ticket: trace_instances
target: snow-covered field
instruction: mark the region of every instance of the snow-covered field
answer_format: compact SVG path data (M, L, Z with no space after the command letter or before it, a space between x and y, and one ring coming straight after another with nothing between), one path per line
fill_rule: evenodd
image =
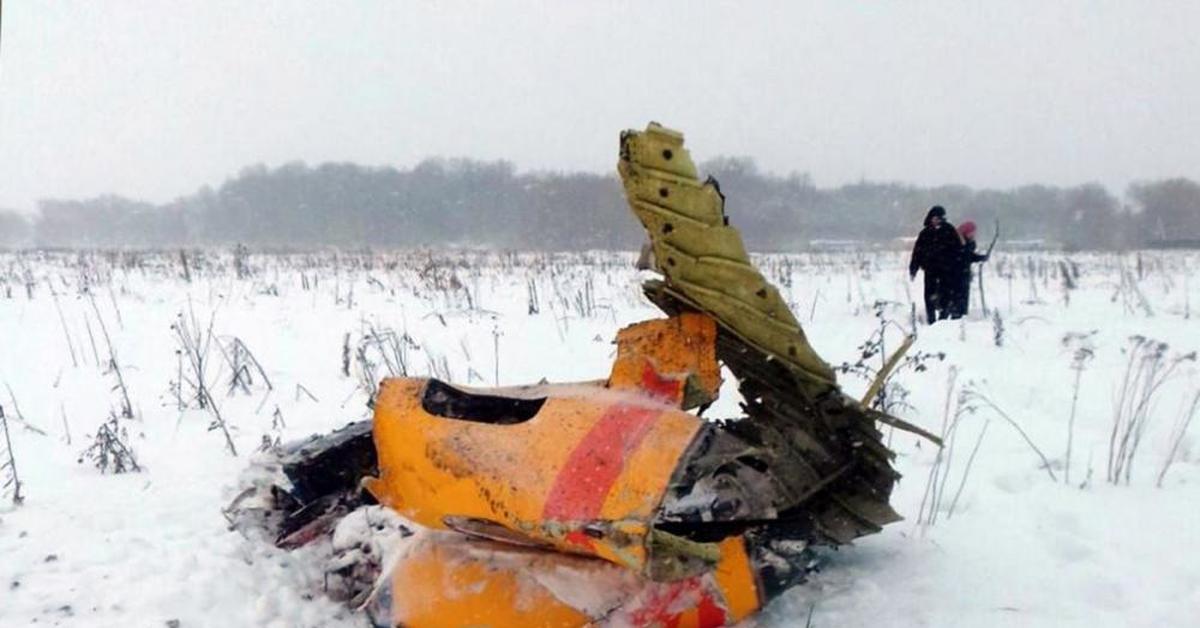
M394 368L480 385L597 378L607 374L617 328L659 313L641 297L630 254L357 253L235 256L226 251L188 255L188 282L179 254L0 253L0 401L8 420L24 504L12 508L9 492L0 501L0 626L365 626L365 620L322 596L320 563L249 541L229 530L221 510L263 439L288 441L367 416L365 384L389 372L379 348L387 348ZM970 319L919 327L910 355L933 354L895 374L891 400L904 402L895 413L932 431L949 434L943 451L898 431L891 438L903 478L892 499L906 520L839 552L826 552L821 572L766 610L758 625L850 626L1192 626L1200 607L1200 420L1179 435L1200 385L1192 351L1200 348L1192 302L1200 303L1200 286L1188 284L1200 253L1144 253L1123 255L997 254L985 270L986 299L1000 319L980 315L977 291ZM909 282L901 254L764 256L762 266L793 306L819 353L833 364L858 362L862 345L887 319L886 351L912 328L911 307L921 282ZM207 372L216 406L238 454L233 456L211 409L197 408L177 332L181 322L195 335L215 337ZM84 453L113 415L142 472L103 475ZM1110 451L1125 443L1120 481L1110 483ZM853 394L864 391L868 382L850 372L840 379ZM231 364L246 364L235 390ZM364 374L359 349L375 369ZM121 418L126 396L133 418Z

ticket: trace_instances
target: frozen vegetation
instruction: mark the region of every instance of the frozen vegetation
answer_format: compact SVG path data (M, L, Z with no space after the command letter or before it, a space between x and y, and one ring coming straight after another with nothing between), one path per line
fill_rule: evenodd
M323 593L325 563L310 549L287 553L230 531L222 510L259 448L343 426L368 414L367 401L379 377L402 373L476 385L593 379L607 374L617 328L660 313L641 296L632 254L371 253L265 254L224 251L0 254L0 399L11 444L0 441L0 626L364 626L366 621ZM781 288L821 356L842 368L841 383L851 394L863 393L882 353L889 353L915 328L918 338L881 399L894 413L946 438L944 450L899 431L889 436L903 477L892 500L906 520L839 552L824 552L821 570L754 620L763 626L1194 626L1200 591L1200 421L1193 421L1200 383L1194 352L1200 345L1192 310L1199 306L1198 253L1123 254L996 254L982 273L989 315L982 315L977 285L969 319L918 325L919 284L909 282L899 253L773 256L759 258L764 273ZM709 415L736 416L737 400L730 393Z

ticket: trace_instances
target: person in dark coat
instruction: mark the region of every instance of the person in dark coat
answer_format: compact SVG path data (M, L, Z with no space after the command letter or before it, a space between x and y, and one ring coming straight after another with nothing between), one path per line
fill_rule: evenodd
M937 320L948 318L952 313L953 303L961 278L961 259L963 244L955 227L947 221L945 209L940 206L933 206L924 219L924 227L918 236L911 255L909 268L910 278L914 280L918 269L924 272L924 297L928 321L931 325Z
M977 254L977 243L975 239L976 227L974 222L968 220L959 225L958 232L964 242L960 262L960 275L953 301L954 303L951 318L961 318L967 314L969 307L969 296L973 276L972 271L972 264L989 260L989 254Z

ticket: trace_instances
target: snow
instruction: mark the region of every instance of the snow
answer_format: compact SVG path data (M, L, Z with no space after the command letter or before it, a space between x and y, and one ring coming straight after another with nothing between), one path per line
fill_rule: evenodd
M409 334L402 356L413 376L439 372L458 383L479 386L596 379L607 375L617 328L660 313L641 297L632 254L505 254L464 252L252 255L250 278L238 279L229 256L211 251L191 260L192 282L184 281L177 254L0 254L0 384L8 384L25 420L47 435L23 427L7 389L0 387L25 500L18 508L0 500L0 626L339 626L366 626L366 619L322 594L324 566L315 548L284 552L230 530L223 513L263 436L286 441L328 431L369 414L353 351L371 327ZM1192 313L1200 255L1188 252L1125 254L997 254L984 272L988 301L1003 317L1003 344L996 347L994 321L977 313L965 321L922 326L911 352L946 353L922 372L904 368L893 380L910 391L899 416L936 433L953 418L960 390L982 396L1014 421L1052 464L1049 470L1015 427L975 396L938 468L942 500L925 497L937 448L899 430L890 435L902 479L892 501L905 520L838 552L825 551L821 571L752 620L760 626L804 625L810 612L815 626L1193 626L1200 590L1200 421L1183 437L1160 487L1156 484L1181 416L1200 386L1196 363L1184 360L1155 394L1128 485L1105 482L1114 407L1126 372L1131 335L1167 342L1166 361L1200 348ZM897 346L921 287L906 277L904 258L891 252L762 257L767 276L780 285L818 352L833 364L856 361L859 346L876 327L875 300L888 301L889 347ZM205 409L180 409L172 384L179 372L171 323L190 314L221 338L239 337L264 367L273 389L256 377L249 391L229 392L230 369L215 356L208 377L240 456L231 456ZM136 417L121 420L143 473L109 475L78 459L99 426L121 403L97 311L110 337ZM1069 484L1063 483L1076 345L1063 337L1091 331L1092 358L1081 373ZM1064 289L1059 260L1079 265L1078 289ZM737 413L732 395L706 413L713 418ZM864 393L868 382L842 374L848 393ZM342 374L343 341L350 332L351 375ZM387 371L378 354L368 350L379 377ZM346 527L340 544L362 536Z

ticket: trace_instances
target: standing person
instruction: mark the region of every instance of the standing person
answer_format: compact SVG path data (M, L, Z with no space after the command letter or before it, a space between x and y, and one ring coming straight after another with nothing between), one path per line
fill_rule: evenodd
M910 279L914 279L918 270L924 271L924 298L928 322L932 324L938 320L947 318L952 312L953 302L961 276L961 258L963 243L955 227L945 220L946 212L942 206L933 206L926 215L923 228L914 244L909 267Z
M951 318L961 318L967 314L969 307L969 297L972 280L972 264L987 261L990 255L977 253L977 243L975 239L976 226L973 221L968 220L959 225L958 232L963 242L963 246L959 270L960 274L958 281Z

